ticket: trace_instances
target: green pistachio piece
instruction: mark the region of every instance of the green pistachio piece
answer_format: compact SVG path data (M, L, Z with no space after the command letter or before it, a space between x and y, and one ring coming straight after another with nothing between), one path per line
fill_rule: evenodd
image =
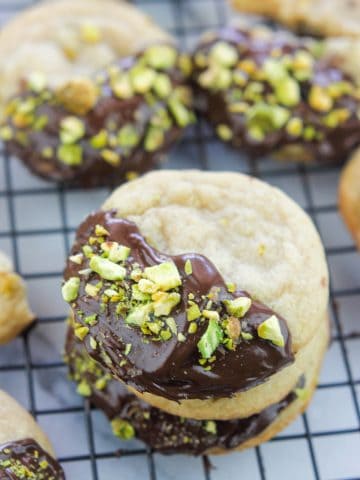
M82 120L74 116L69 116L62 119L60 125L60 138L62 143L67 144L72 144L81 139L85 134L85 126Z
M48 123L48 117L45 115L41 115L34 120L33 126L34 130L39 131L43 131L46 126Z
M230 282L226 284L227 289L229 293L234 293L236 290L236 285L234 283Z
M134 93L134 92L130 79L128 75L123 75L121 76L116 78L112 80L111 85L111 87L116 97L120 98L121 99L127 99L132 97Z
M135 437L135 430L131 423L125 420L118 418L117 418L113 420L112 419L111 423L113 434L117 437L123 440L129 440Z
M13 137L13 133L12 129L8 126L4 126L0 128L0 139L4 141L8 141L12 139Z
M173 317L169 317L166 319L166 323L172 333L175 335L177 334L177 325Z
M223 304L224 302L228 314L237 318L241 318L244 317L250 308L252 303L251 299L247 297L239 297L233 300L224 300Z
M187 259L184 266L184 270L187 275L191 275L193 273L191 260L189 259Z
M101 155L102 159L112 166L115 167L119 166L121 162L121 158L120 154L110 149L105 149L101 151Z
M140 279L138 284L139 290L145 293L152 294L156 292L159 288L155 283L147 279Z
M150 267L145 268L144 272L144 276L148 279L152 281L158 286L160 290L167 291L176 288L182 284L180 275L176 266L174 263L169 261L161 264Z
M184 343L186 340L186 336L182 333L178 333L177 338L179 342Z
M82 253L78 253L80 254L73 255L69 257L69 259L70 261L79 265L81 265L83 260L84 256Z
M258 103L249 108L246 114L246 121L249 128L252 132L256 132L255 136L259 132L260 140L268 133L281 129L286 123L291 113L286 109L282 107L274 105L269 105L265 103Z
M158 292L152 296L154 301L153 306L154 310L154 314L156 317L165 316L169 315L175 306L179 304L181 299L180 294L175 292L169 293L162 292Z
M325 89L318 85L313 85L310 91L308 100L311 107L315 110L322 112L326 112L330 111L333 106L333 101L330 95L327 93Z
M130 353L132 348L132 344L126 344L125 350L124 353L126 356L130 354L128 353Z
M147 302L151 300L151 295L148 293L144 293L144 292L140 290L139 285L135 284L133 285L132 286L132 299L135 300L142 302Z
M103 236L108 236L109 234L108 230L104 229L106 228L99 224L98 223L95 227L95 235L98 236L102 237Z
M74 333L77 338L82 341L83 341L86 336L87 336L89 332L89 328L85 326L79 326L74 329Z
M220 64L225 67L230 67L234 66L237 62L239 58L238 52L236 48L232 45L223 41L219 41L211 48L209 56L210 56L211 60L215 61L216 63Z
M112 262L116 263L126 261L129 256L131 249L130 248L123 245L120 245L116 242L110 242L106 245L110 245L110 247L108 251L108 259Z
M130 75L131 83L133 88L136 93L144 94L150 91L153 85L153 83L156 77L156 72L152 69L138 65L130 71Z
M140 327L144 325L145 323L149 321L150 317L150 313L152 313L153 309L152 305L151 303L139 306L132 309L125 319L125 323L126 323L131 326L135 326Z
M172 339L172 334L170 330L163 330L160 332L160 336L163 341L166 341L170 339L171 337Z
M95 285L88 283L85 286L85 293L90 296L92 297L96 297L98 294L100 289Z
M210 319L206 330L197 345L202 358L209 359L215 351L220 344L223 339L223 332L218 322L214 319Z
M95 149L101 149L105 148L108 142L108 135L107 131L103 129L97 135L93 136L90 140L90 145Z
M87 397L88 397L91 395L92 391L90 385L85 381L87 380L82 380L78 385L77 389L77 393L82 396Z
M77 145L60 145L57 150L57 156L60 161L65 164L71 166L77 166L82 164L83 158L83 150L81 146Z
M53 148L51 147L44 147L41 152L41 155L45 158L49 159L53 158L54 154ZM0 135L1 137L1 133Z
M172 69L175 65L177 57L177 52L175 48L171 46L167 45L155 45L145 49L144 56L147 63L150 67L161 70Z
M153 83L153 89L156 94L161 98L165 98L169 96L171 94L172 90L172 84L168 75L164 74L158 74L155 79Z
M286 129L287 133L295 137L297 137L301 135L303 131L303 123L302 119L298 117L295 117L290 119L286 126Z
M198 327L196 322L191 322L188 328L188 332L189 334L193 334L197 332Z
M278 82L275 86L275 94L278 101L282 104L286 106L291 107L296 106L300 102L301 98L300 89L299 85L297 81L290 77L285 77Z
M62 287L62 296L65 301L69 303L77 299L80 285L80 278L76 277L71 277L66 281Z
M178 65L185 77L189 77L192 72L192 68L193 68L192 62L188 54L180 54L178 58Z
M217 434L217 426L215 421L209 420L211 421L206 421L206 422L204 426L204 430L209 433L215 435Z
M233 133L231 129L228 125L224 124L221 124L216 127L216 131L220 139L224 141L229 141L232 139L233 135Z
M248 332L241 331L241 337L245 340L249 341L253 339L253 335Z
M206 310L206 309L202 311L202 315L206 318L208 319L212 319L218 322L220 321L220 316L218 312L213 310Z
M96 255L92 256L89 265L92 270L100 275L100 277L107 280L114 281L123 280L126 275L126 269L123 267L109 260Z
M47 84L47 80L45 75L43 73L39 72L34 72L29 75L28 82L27 82L30 89L35 92L38 93L42 92L45 88Z
M119 130L119 131L117 139L118 143L118 145L122 148L130 148L134 147L139 143L140 137L134 125L129 124L124 126Z
M145 151L152 152L156 151L158 149L164 144L165 138L164 132L162 128L156 127L149 127L144 142L144 147Z
M169 100L168 105L171 113L175 119L178 126L184 128L193 122L193 116L192 112L185 107L177 98L174 97Z
M201 316L201 312L197 304L192 304L187 310L187 320L191 322L197 319Z
M285 347L285 340L283 336L278 318L274 315L273 315L259 325L257 329L258 335L259 337L270 341L275 345L281 347Z

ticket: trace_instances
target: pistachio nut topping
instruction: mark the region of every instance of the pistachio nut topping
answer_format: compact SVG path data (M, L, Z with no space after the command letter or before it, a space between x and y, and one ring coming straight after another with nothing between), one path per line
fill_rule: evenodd
M281 400L255 415L248 418L224 421L214 420L197 420L171 415L148 404L131 394L123 384L109 375L101 365L89 356L83 344L76 339L73 332L73 322L70 321L65 348L65 361L68 365L71 379L77 383L77 392L89 399L93 405L103 411L110 421L114 435L121 440L131 440L135 437L143 441L154 451L166 453L185 453L197 455L209 453L209 449L218 448L229 450L236 448L248 440L257 436L269 426L284 409L300 398L300 391L306 391L304 378L300 378L294 390Z
M35 74L30 77L23 92L9 101L5 109L5 117L0 129L0 139L9 143L8 147L36 173L52 180L94 185L127 178L152 167L177 138L181 135L181 131L196 120L192 108L192 95L184 68L186 56L170 45L151 45L135 56L123 59L91 78L76 78L55 90L48 85L47 79L40 74ZM91 25L85 25L83 31L84 35L95 40L98 34Z
M360 119L358 115L360 104L359 85L336 65L336 61L321 59L313 47L316 41L295 37L283 31L242 29L234 27L227 27L210 36L206 36L193 53L193 79L197 89L200 110L208 117L220 139L243 149L254 156L283 152L283 156L302 161L343 161L349 151L360 143Z
M64 297L71 305L74 316L73 328L75 337L84 344L90 356L116 377L141 389L164 393L162 383L170 384L165 388L172 398L196 397L198 392L187 385L204 384L203 389L214 395L214 387L208 376L210 371L227 393L243 389L264 379L279 368L293 361L290 336L284 320L232 284L226 285L222 277L208 259L196 254L171 256L158 252L145 241L134 223L115 217L115 212L99 212L89 216L81 226L67 265L63 289ZM241 374L232 375L241 362ZM177 380L172 387L168 376ZM223 390L215 393L224 395Z

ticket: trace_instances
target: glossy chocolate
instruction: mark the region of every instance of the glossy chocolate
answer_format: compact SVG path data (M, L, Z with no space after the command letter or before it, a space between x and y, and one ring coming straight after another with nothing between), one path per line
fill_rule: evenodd
M24 439L0 445L0 480L65 480L64 473L59 463L43 450L35 440L29 439Z
M212 449L230 450L238 447L244 443L260 434L275 421L278 415L298 397L292 392L279 402L270 406L259 413L248 418L228 421L201 421L174 416L153 407L128 392L125 386L120 382L108 376L102 367L88 356L82 344L76 340L71 326L67 335L66 350L66 358L72 379L80 385L88 387L86 394L94 406L102 410L111 421L118 419L124 423L136 437L142 440L154 450L165 454L182 453L197 455L206 454ZM105 380L101 385L101 389L96 387L98 380Z
M196 91L197 106L215 128L220 138L254 157L258 157L273 154L285 160L326 163L346 161L349 153L360 143L359 91L354 81L336 66L336 61L325 61L309 50L309 41L291 36L283 31L273 31L270 36L229 26L218 31L199 44L193 55L194 61L193 79ZM307 55L306 62L310 57L313 62L310 79L297 80L300 92L300 101L295 105L288 106L275 98L274 90L268 81L262 77L262 70L266 61L289 58L294 58L298 53ZM211 50L220 41L237 49L239 56L237 64L228 69L232 76L238 74L244 84L238 85L233 81L225 88L218 89L201 85L201 76L208 67L199 65L200 61L208 57ZM253 119L248 122L247 115L255 104L265 104L271 108L278 106L287 109L290 115L287 121L278 128L272 128L259 138L250 134L249 123L256 123ZM351 92L333 96L331 108L319 103L319 110L309 104L309 94L313 86L320 87L321 91L313 103L324 101L323 93L329 88L338 86L346 82ZM298 126L288 125L292 119L301 120L302 126L300 131ZM264 119L260 113L256 133ZM252 87L254 93L249 93ZM280 93L285 91L283 86Z
M46 87L39 92L31 91L26 84L24 94L10 101L7 107L6 125L0 131L0 136L6 141L10 152L21 159L32 172L47 180L89 187L100 185L115 185L124 180L153 168L162 158L171 145L180 138L183 128L193 120L191 109L191 92L185 85L185 75L177 63L168 68L154 68L149 71L162 78L166 85L160 84L158 94L149 86L144 94L134 91L118 92L118 83L123 75L144 66L145 51L137 56L123 59L97 75L94 80L88 79L71 82L59 93ZM70 117L81 122L85 134L69 145L81 150L82 161L71 160L69 164L60 159L59 148L63 145L60 134L62 121ZM84 109L80 102L80 113L74 113L73 109L82 97L87 101L85 90L90 98L96 94L94 105ZM169 107L170 101L175 95L183 116L179 122L174 111ZM123 127L131 127L135 133L135 139L127 133L121 141L120 132ZM156 135L155 144L147 145L150 133ZM106 132L107 140L96 138ZM176 53L176 63L183 57ZM100 146L94 147L97 141ZM73 98L69 100L70 93Z
M222 345L217 348L215 361L208 366L200 365L197 345L206 330L207 322L199 322L197 331L191 335L188 331L189 324L186 314L188 295L192 293L201 311L208 302L207 293L218 287L217 306L224 300L250 295L239 290L233 293L229 292L221 275L212 263L205 257L194 253L172 256L157 251L148 244L134 223L123 219L115 218L115 212L99 212L89 216L79 228L72 254L78 254L93 235L96 225L100 225L108 231L107 241L115 241L132 249L126 262L127 268L136 263L143 269L170 260L175 263L181 276L182 284L179 290L181 301L171 313L176 323L178 335L183 336L182 342L176 334L166 341L153 341L139 330L128 326L121 315L116 314L116 303L109 302L100 307L99 295L92 297L85 293L85 284L97 284L100 278L96 273L87 271L88 258L80 266L69 259L64 278L80 277L80 286L77 298L71 304L77 325L89 327L89 332L83 339L90 356L101 363L111 374L141 392L149 392L173 400L229 397L237 392L244 391L262 383L272 375L293 362L290 334L284 319L277 315L284 340L284 348L258 337L257 327L275 313L271 309L253 299L251 308L242 320L243 332L252 335L252 340L241 340L234 350L229 350ZM83 319L94 314L98 315L96 324L90 327ZM185 274L185 262L191 259L192 275ZM131 352L126 352L126 345L131 345ZM93 251L99 248L95 243ZM86 274L78 273L85 270Z

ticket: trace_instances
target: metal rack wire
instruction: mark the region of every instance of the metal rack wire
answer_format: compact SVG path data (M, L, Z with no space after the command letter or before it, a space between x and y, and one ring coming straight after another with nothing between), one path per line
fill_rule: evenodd
M61 235L65 252L69 250L70 238L74 231L69 221L66 197L70 190L49 184L38 188L36 184L30 188L16 185L10 157L2 147L0 151L0 163L3 158L4 179L2 183L0 169L0 200L7 204L8 229L0 232L0 241L8 241L15 267L28 281L57 279L61 277L61 271L48 271L24 272L19 253L19 242L33 237L43 237L49 235ZM146 456L148 478L152 480L160 479L151 449L142 448L97 452L95 447L94 422L90 405L86 400L83 405L63 408L39 409L36 403L36 383L34 379L34 372L47 369L51 371L64 367L61 361L49 361L45 358L35 360L29 342L30 330L21 337L23 356L20 362L5 364L0 363L0 374L12 372L25 372L28 392L28 407L35 417L58 415L74 413L83 414L86 432L87 454L61 456L60 460L66 469L67 464L87 461L90 465L91 480L105 480L99 472L98 461L119 457L133 457ZM314 443L317 438L325 436L342 436L355 433L360 440L360 378L355 378L348 349L348 341L360 339L360 332L345 332L338 310L338 303L343 298L360 299L360 283L354 286L332 284L330 304L334 327L333 341L339 345L346 375L343 381L321 383L317 389L329 392L339 388L347 388L350 393L352 405L356 415L356 424L351 428L343 428L312 431L307 413L302 416L303 432L283 435L272 440L272 442L306 440L311 466L311 473L307 473L303 478L323 479L327 476L322 475ZM319 216L326 214L336 214L337 209L335 195L330 202L319 204L314 197L314 190L311 177L321 175L337 175L340 169L335 167L280 165L275 166L270 162L253 162L237 155L233 164L234 168L262 178L271 183L286 185L291 189L294 181L298 182L304 207L319 228ZM191 39L207 28L214 28L224 23L227 18L226 0L140 0L136 3L152 14L152 7L158 11L166 5L167 10L172 19L170 29L179 39L181 45L187 48ZM225 147L220 147L217 141L201 120L179 145L178 154L183 155L190 150L193 151L189 165L207 170L214 169L212 150L221 148L221 155L217 160L216 169L228 168L228 162L223 159L235 158L235 154ZM22 229L18 227L15 216L16 202L18 198L26 199L38 196L45 199L51 196L56 197L59 202L61 224L53 228ZM185 20L185 13L190 3L208 8L211 2L216 18L215 22L198 25L194 21L189 25ZM330 263L335 258L355 254L355 248L349 238L344 245L327 246L326 251ZM0 0L0 13L11 15L38 0ZM262 447L257 447L255 453L258 472L256 476L262 480L270 479L263 453ZM203 473L192 478L214 479L214 472L208 459L202 458ZM43 316L38 320L42 324L57 324L63 321L63 316ZM175 154L170 156L169 167L179 167ZM360 478L360 471L356 470L356 475L351 478ZM337 275L336 267L331 272L333 277ZM118 478L124 478L119 467ZM192 164L192 159L196 159L196 165ZM287 479L286 473L282 478Z

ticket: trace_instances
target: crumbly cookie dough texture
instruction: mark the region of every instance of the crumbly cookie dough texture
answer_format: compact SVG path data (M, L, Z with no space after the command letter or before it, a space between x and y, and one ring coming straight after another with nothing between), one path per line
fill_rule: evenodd
M339 188L339 204L340 210L345 222L349 229L359 249L360 249L360 148L353 155L344 169L341 176Z
M116 59L133 54L151 42L171 41L168 35L153 23L146 15L124 1L106 0L58 0L48 1L27 10L5 26L0 33L0 103L17 92L22 79L26 79L32 74L39 72L45 74L50 85L56 87L77 76L88 76Z
M35 421L31 415L10 396L4 391L0 390L0 445L26 439L33 439L47 452L54 457L54 451L47 437Z
M29 307L26 295L26 288L21 277L12 271L11 263L7 257L0 252L0 345L6 343L14 338L27 326L34 320L34 316Z
M248 416L279 400L295 386L299 374L304 373L312 362L319 364L328 338L326 314L328 299L328 273L322 244L310 219L298 206L283 193L259 180L235 173L207 173L195 171L163 171L151 173L116 190L103 206L104 210L117 209L117 215L134 221L148 241L159 250L173 255L188 252L203 254L213 262L227 282L233 282L285 318L292 336L295 363L274 375L264 384L230 398L214 400L184 400L180 404L147 394L143 396L147 402L172 414L202 419L227 419Z
M303 33L307 33L324 36L339 36L360 37L360 3L356 0L353 1L345 0L253 0L231 0L231 5L242 12L264 15L271 18Z

